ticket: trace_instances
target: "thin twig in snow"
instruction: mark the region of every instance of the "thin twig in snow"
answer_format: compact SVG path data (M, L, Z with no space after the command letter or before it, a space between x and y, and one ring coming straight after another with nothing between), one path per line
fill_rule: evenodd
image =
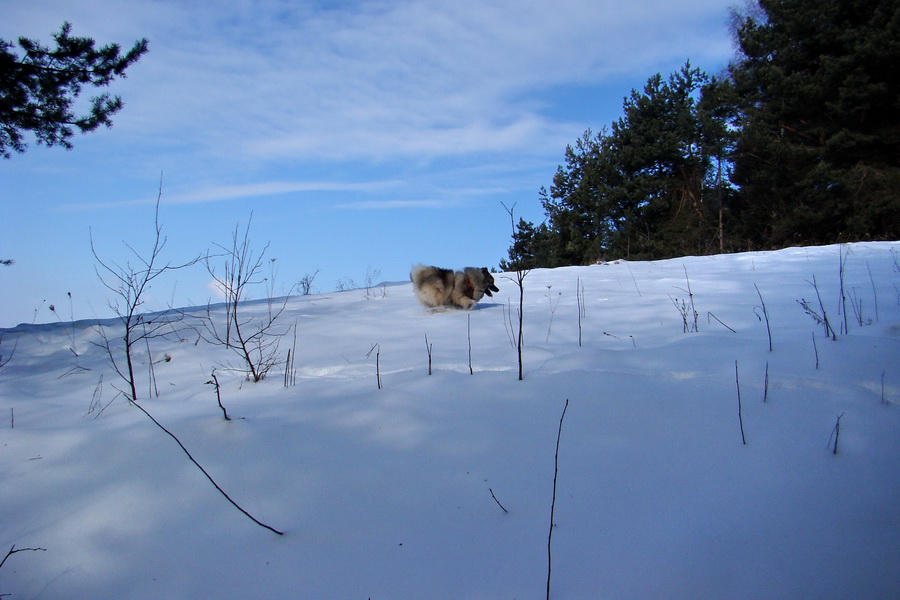
M709 318L715 319L718 322L727 329L733 333L737 333L734 329L727 325L712 313L708 310L708 324L709 322Z
M771 352L773 348L772 343L772 339L769 319L767 309L758 286L754 282L754 286L760 299L761 306L763 314L766 323L769 346L769 351Z
M554 521L556 498L559 455L559 450L563 421L570 401L567 398L559 423L554 465L553 490L550 517L550 524L548 536L547 551L548 565L546 591L546 600L550 600L550 590L552 567L552 537L554 526Z
M743 422L742 417L742 409L740 389L738 371L738 362L736 359L735 364L735 376L737 392L738 408L738 414L739 418L740 428L742 439L742 444L746 446L746 440L744 432Z
M840 431L840 424L841 418L845 415L842 413L836 417L837 419L831 435L829 439L829 446L832 438L834 439L833 455L838 455L838 443Z
M232 505L256 524L279 535L284 535L284 533L258 520L234 501L217 483L202 466L198 463L179 439L170 431L157 421L154 417L132 398L128 398L131 404L137 408L143 413L155 424L175 441L193 464L197 467L212 484Z
M489 491L492 497L500 508L505 512L503 513L507 513L509 512L500 502L496 497L493 492L491 488L489 488Z

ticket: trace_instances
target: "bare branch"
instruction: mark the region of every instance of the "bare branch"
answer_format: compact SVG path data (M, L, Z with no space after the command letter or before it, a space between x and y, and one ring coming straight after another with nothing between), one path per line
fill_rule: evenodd
M203 474L210 482L232 505L256 524L279 535L284 535L284 533L258 520L234 501L196 460L190 453L180 440L170 431L161 424L147 411L140 405L131 398L130 403L137 408L143 413L158 427L172 438L179 446L189 459Z
M554 463L553 489L550 516L550 523L547 544L547 558L548 566L547 571L546 600L550 600L551 577L552 571L552 536L555 525L554 521L557 492L557 483L559 459L559 451L563 421L569 405L569 399L567 399L559 421Z
M132 350L135 344L162 335L161 330L173 327L173 323L181 321L184 314L169 310L152 315L139 313L144 303L143 295L152 282L164 274L193 265L200 260L199 256L184 263L176 264L169 262L159 267L160 255L166 243L159 220L159 209L162 191L162 181L161 177L154 215L154 237L149 253L143 256L125 241L124 245L136 256L141 266L135 269L129 261L123 266L103 260L97 251L91 233L90 238L91 251L96 261L95 272L103 285L114 295L115 300L108 303L124 327L122 356L118 359L102 325L97 326L101 339L98 345L106 351L109 361L117 375L126 382L127 389L119 390L131 400L138 398L135 382L135 373Z
M46 551L46 548L23 548L17 549L14 544L0 562L0 569L4 565L7 559L12 555L20 552L29 551Z
M523 320L524 298L524 280L530 270L521 268L522 262L521 257L516 256L514 261L516 268L516 277L515 282L519 289L518 335L517 342L518 374L518 380L523 380L523 362L522 358L523 340ZM515 204L508 208L502 201L501 204L509 215L514 236L516 230L514 215Z
M202 261L215 284L224 295L225 318L224 331L218 326L209 306L202 320L205 332L200 332L206 341L232 350L241 360L242 368L226 367L235 370L244 370L255 383L263 379L280 361L278 355L280 340L290 329L282 327L278 320L286 307L288 299L287 294L280 306L275 306L273 297L274 283L270 280L268 290L268 315L264 318L242 316L249 288L267 280L260 274L269 245L265 245L258 255L251 249L249 233L252 213L242 234L240 224L232 231L230 247L216 245L223 250L219 255L206 254ZM218 271L212 258L224 258L223 271Z
M17 336L12 348L7 355L0 352L0 368L4 367L11 360L14 355L16 351L19 339ZM0 347L2 347L3 337L4 336L0 335Z

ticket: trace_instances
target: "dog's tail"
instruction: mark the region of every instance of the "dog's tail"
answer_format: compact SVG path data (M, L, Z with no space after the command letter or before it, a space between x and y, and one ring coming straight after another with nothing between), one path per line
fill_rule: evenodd
M412 267L410 274L410 280L416 288L420 287L424 279L424 273L429 267L419 264Z

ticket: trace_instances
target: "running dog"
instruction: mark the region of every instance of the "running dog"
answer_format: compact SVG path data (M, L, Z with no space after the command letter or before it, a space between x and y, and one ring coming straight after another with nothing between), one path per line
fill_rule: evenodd
M418 265L412 268L410 276L418 300L425 306L430 308L445 307L451 307L471 310L484 295L492 296L492 292L500 292L495 284L494 279L487 268L468 267L461 271L456 271L430 266Z

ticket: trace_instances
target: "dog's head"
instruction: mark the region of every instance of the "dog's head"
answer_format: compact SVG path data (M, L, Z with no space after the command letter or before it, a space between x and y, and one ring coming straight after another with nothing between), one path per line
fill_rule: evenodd
M482 273L484 284L484 293L488 296L492 297L492 292L500 292L499 288L496 287L494 279L491 274L486 267L482 267Z

